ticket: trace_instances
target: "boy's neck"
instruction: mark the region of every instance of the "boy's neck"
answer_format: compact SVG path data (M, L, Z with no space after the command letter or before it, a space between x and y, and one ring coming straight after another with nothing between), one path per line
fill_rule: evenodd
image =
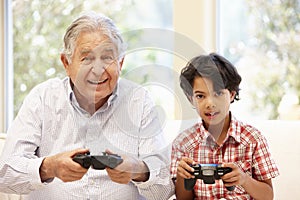
M228 131L228 130L230 126L231 119L231 115L229 113L228 115L223 121L218 124L214 125L210 125L208 128L205 124L205 127L208 131L214 138L218 145L221 145L224 141L226 138Z

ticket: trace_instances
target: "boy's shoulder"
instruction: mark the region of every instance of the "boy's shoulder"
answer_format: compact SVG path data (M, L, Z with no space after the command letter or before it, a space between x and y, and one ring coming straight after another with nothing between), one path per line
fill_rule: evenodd
M198 141L199 141L200 134L199 134L201 131L201 126L198 121L188 128L185 129L179 133L176 137L173 142L173 145L186 146L192 145L194 143Z
M241 142L245 142L247 143L252 142L250 143L257 142L263 140L265 140L265 138L262 132L257 128L253 125L247 122L244 122L234 119L232 124L235 124L236 130L235 130L240 136Z

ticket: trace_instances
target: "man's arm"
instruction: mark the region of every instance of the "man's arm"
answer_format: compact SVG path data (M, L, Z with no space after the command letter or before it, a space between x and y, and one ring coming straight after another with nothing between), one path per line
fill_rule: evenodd
M142 161L136 158L130 156L122 155L123 162L115 168L113 169L109 168L105 168L108 173L108 174L112 181L122 184L126 184L132 181L139 182L145 182L149 180L149 177L150 173L148 168L146 164ZM113 152L108 151L111 153Z
M52 179L56 177L60 179L65 182L80 180L82 177L87 171L88 170L82 167L77 163L72 160L72 156L73 157L77 154L83 154L89 151L87 150L89 149L78 149L76 150L62 153L51 156L45 158L42 163L39 170L40 174L41 181L44 182L50 179Z

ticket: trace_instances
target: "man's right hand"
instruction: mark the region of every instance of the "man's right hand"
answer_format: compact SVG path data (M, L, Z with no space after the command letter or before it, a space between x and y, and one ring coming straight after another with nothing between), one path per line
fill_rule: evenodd
M60 153L52 156L46 157L45 158L42 163L40 167L40 177L42 182L56 177L60 179L64 182L69 182L73 181L80 180L87 171L88 170L84 168L79 164L73 161L72 158L77 154L84 154L88 152L90 150L86 149L77 149L72 151Z

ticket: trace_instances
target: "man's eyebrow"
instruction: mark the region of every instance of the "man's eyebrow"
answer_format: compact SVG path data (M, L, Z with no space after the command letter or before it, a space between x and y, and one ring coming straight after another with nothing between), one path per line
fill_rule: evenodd
M83 48L85 49L82 49L79 51L80 55L85 55L90 53L93 52L89 49Z
M102 49L102 52L115 52L115 49L112 47L106 47Z

